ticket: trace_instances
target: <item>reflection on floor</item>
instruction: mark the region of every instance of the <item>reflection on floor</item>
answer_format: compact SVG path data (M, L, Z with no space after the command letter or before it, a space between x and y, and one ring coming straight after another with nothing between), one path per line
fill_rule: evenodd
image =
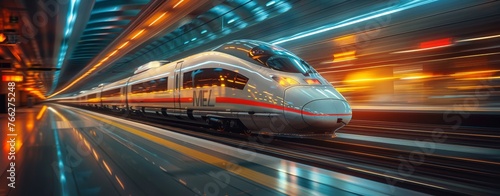
M16 111L16 132L15 189L4 186L9 183L7 176L11 174L4 169L0 181L0 195L338 195L419 194L415 192L360 178L318 168L208 141L120 119L78 109L57 105L45 105ZM1 168L7 168L9 161L6 156L1 156ZM5 141L2 155L8 153L9 147ZM2 126L7 123L3 115L1 119ZM2 141L7 140L6 134L2 134Z

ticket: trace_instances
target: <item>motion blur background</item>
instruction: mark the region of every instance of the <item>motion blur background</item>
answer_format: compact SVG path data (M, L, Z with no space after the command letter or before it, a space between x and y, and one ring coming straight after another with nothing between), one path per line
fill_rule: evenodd
M423 109L428 106L448 106L467 103L469 110L498 108L500 72L499 63L500 18L499 1L473 0L463 1L427 0L339 1L322 0L310 1L295 1L291 0L253 1L244 0L180 2L193 8L187 11L159 15L160 1L132 0L127 1L41 1L36 4L20 1L2 1L2 26L4 40L0 48L4 83L13 75L22 75L21 105L27 105L27 96L34 96L39 101L48 97L67 96L95 87L101 83L108 83L131 75L136 67L152 60L166 59L174 60L207 50L225 42L236 39L255 39L277 44L292 51L307 61L346 97L354 108L369 108L373 106L399 106L403 109L416 108ZM156 29L140 27L153 24L165 26ZM134 38L141 41L128 43ZM117 50L125 45L127 50Z
M211 195L206 186L220 184L220 194L232 195L416 195L420 194L441 195L494 195L499 193L500 135L498 131L500 70L500 1L496 0L307 0L35 0L0 0L0 121L3 150L0 159L0 169L7 168L11 161L4 155L16 151L17 190L6 186L9 172L0 174L0 195L190 195ZM43 101L56 98L76 95L82 91L131 76L137 67L154 60L176 60L211 49L235 39L254 39L282 46L305 60L346 97L353 109L353 120L333 138L287 140L279 137L266 142L209 133L206 128L136 115L118 116L104 115L105 110L89 111ZM231 174L231 181L225 184L213 174ZM255 150L256 157L233 155L248 149ZM252 174L236 172L227 167L233 164ZM79 164L72 164L71 155L77 155ZM86 147L89 153L72 153Z

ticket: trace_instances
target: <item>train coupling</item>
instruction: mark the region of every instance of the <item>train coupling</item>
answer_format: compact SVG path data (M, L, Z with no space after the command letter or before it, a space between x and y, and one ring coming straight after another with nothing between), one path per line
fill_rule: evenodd
M340 126L334 130L332 135L331 138L333 139L337 137L336 132L340 129L347 125L343 120L342 118L337 118L337 123L339 123L342 125Z

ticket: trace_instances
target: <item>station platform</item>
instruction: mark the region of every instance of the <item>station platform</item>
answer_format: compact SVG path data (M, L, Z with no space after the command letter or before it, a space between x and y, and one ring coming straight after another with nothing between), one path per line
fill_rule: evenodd
M233 147L125 120L67 106L48 104L18 110L16 114L15 175L15 189L4 186L0 187L0 195L389 195L421 195L421 193L390 185L315 167L258 153L251 150ZM7 158L9 147L5 141L9 139L5 133L0 136L4 145L0 165L2 169L0 184L4 185L10 183L7 177L12 174L8 171L10 162ZM7 124L7 114L1 114L0 122L2 126Z

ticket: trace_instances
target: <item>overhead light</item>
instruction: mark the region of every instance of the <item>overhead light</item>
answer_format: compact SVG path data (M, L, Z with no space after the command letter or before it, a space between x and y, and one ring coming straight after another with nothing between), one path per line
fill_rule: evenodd
M173 6L173 8L176 8L179 4L183 2L185 0L180 0L178 3Z
M121 45L118 49L121 49L126 46L129 42L130 41L127 41Z
M110 55L109 53L109 57L115 55L117 52L117 50L114 50Z
M266 3L266 7L273 5L277 2L274 1L268 1L270 2Z
M271 42L271 44L279 44L307 37L328 31L348 26L373 19L388 15L399 12L409 9L437 1L438 0L414 0L409 2L408 2L401 5L397 5L375 11L350 18L333 24L323 26L299 33L283 38L278 39Z
M152 26L154 24L159 20L166 15L167 12L165 12L162 14L149 24L148 26Z
M348 52L336 53L334 54L334 58L333 62L340 62L345 61L352 60L356 59L356 51L346 51Z
M356 41L356 36L352 35L344 35L346 36L342 36L334 39L335 44L339 46L347 45L352 44L354 44Z
M7 38L5 34L4 33L0 33L0 42L4 42Z
M142 29L132 37L131 40L135 39L137 37L145 31L145 29Z
M459 40L455 42L465 42L472 41L483 40L487 39L500 38L500 33L499 35L495 35L487 36L472 38Z
M23 76L21 75L3 75L2 77L2 81L5 82L22 82L23 80Z

